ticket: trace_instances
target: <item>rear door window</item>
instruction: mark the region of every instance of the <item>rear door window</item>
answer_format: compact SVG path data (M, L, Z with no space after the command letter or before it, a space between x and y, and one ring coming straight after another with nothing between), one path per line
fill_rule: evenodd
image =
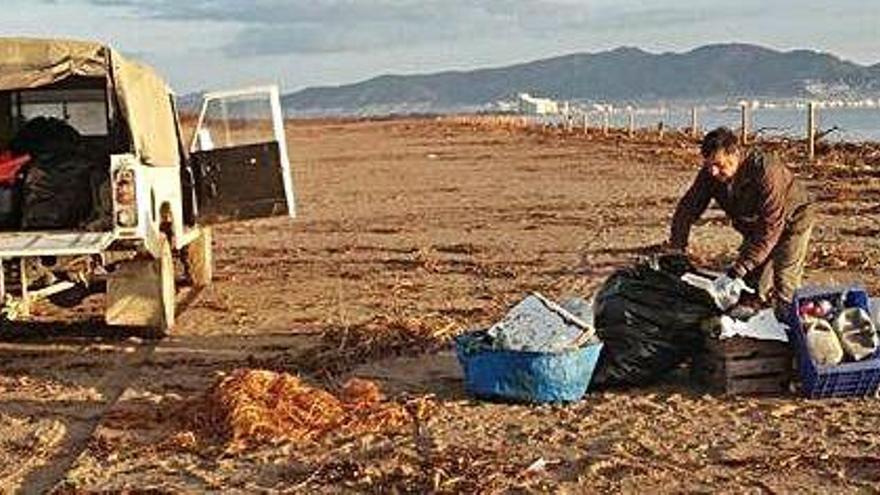
M45 90L23 91L13 95L13 111L17 113L20 122L25 122L38 116L53 117L63 120L73 127L81 134L85 136L106 136L108 132L107 111L104 91L99 89L71 89L69 90Z

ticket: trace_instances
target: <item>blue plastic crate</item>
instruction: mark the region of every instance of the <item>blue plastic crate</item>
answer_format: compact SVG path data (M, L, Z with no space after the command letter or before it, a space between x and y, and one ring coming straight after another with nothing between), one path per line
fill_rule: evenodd
M846 362L831 366L819 366L813 360L808 350L799 311L801 303L823 299L835 299L846 293L844 305L848 307L859 307L871 313L870 300L866 291L862 287L855 286L842 288L809 287L798 290L793 299L790 317L789 339L792 343L797 354L802 385L804 395L811 398L840 397L862 397L876 395L880 389L880 351L872 356L857 362Z
M562 353L554 354L548 353L484 350L476 352L465 351L464 341L467 336L458 336L456 340L456 352L463 369L465 378L465 388L468 394L481 398L506 401L536 403L571 402L579 400L584 396L591 380L602 346L601 342Z

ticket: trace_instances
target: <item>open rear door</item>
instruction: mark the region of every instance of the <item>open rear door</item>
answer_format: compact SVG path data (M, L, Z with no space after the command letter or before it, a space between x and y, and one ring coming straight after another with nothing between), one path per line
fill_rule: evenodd
M281 215L295 217L295 204L291 172L288 158L278 86L268 86L241 90L209 93L205 95L191 149L191 157L198 201L196 214L199 222L205 224L231 220L258 218Z

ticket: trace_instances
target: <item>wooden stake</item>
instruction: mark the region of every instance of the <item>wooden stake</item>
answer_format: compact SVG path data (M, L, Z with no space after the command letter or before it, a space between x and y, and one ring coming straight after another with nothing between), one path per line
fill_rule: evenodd
M808 148L808 160L810 163L814 162L815 158L816 117L816 107L815 102L810 101L808 104L807 121L806 128Z
M749 107L747 103L741 104L741 144L745 145L748 144L749 128Z
M634 110L631 106L629 109L629 117L628 134L631 139L634 136L635 128L635 121Z
M603 134L607 137L609 133L610 119L610 109L605 109L604 113L603 114Z
M691 134L692 138L697 139L700 137L699 125L698 120L698 112L697 107L692 107L691 116Z

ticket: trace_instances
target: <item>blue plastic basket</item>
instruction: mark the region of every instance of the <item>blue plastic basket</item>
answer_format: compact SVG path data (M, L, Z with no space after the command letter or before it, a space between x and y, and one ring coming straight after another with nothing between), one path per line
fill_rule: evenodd
M465 352L463 344L464 335L456 338L456 353L464 371L466 392L480 398L506 401L536 403L569 402L580 400L586 393L602 347L601 342L562 353L554 354L548 353L486 350L475 352Z
M800 305L804 302L830 298L837 298L846 293L844 304L847 307L858 307L870 312L870 302L867 292L860 286L842 288L810 287L798 290L793 299L790 317L789 339L792 343L798 356L799 369L802 383L802 390L805 396L812 398L839 397L862 397L876 395L880 389L880 352L858 362L846 362L832 366L819 366L813 360L808 350L800 314Z

